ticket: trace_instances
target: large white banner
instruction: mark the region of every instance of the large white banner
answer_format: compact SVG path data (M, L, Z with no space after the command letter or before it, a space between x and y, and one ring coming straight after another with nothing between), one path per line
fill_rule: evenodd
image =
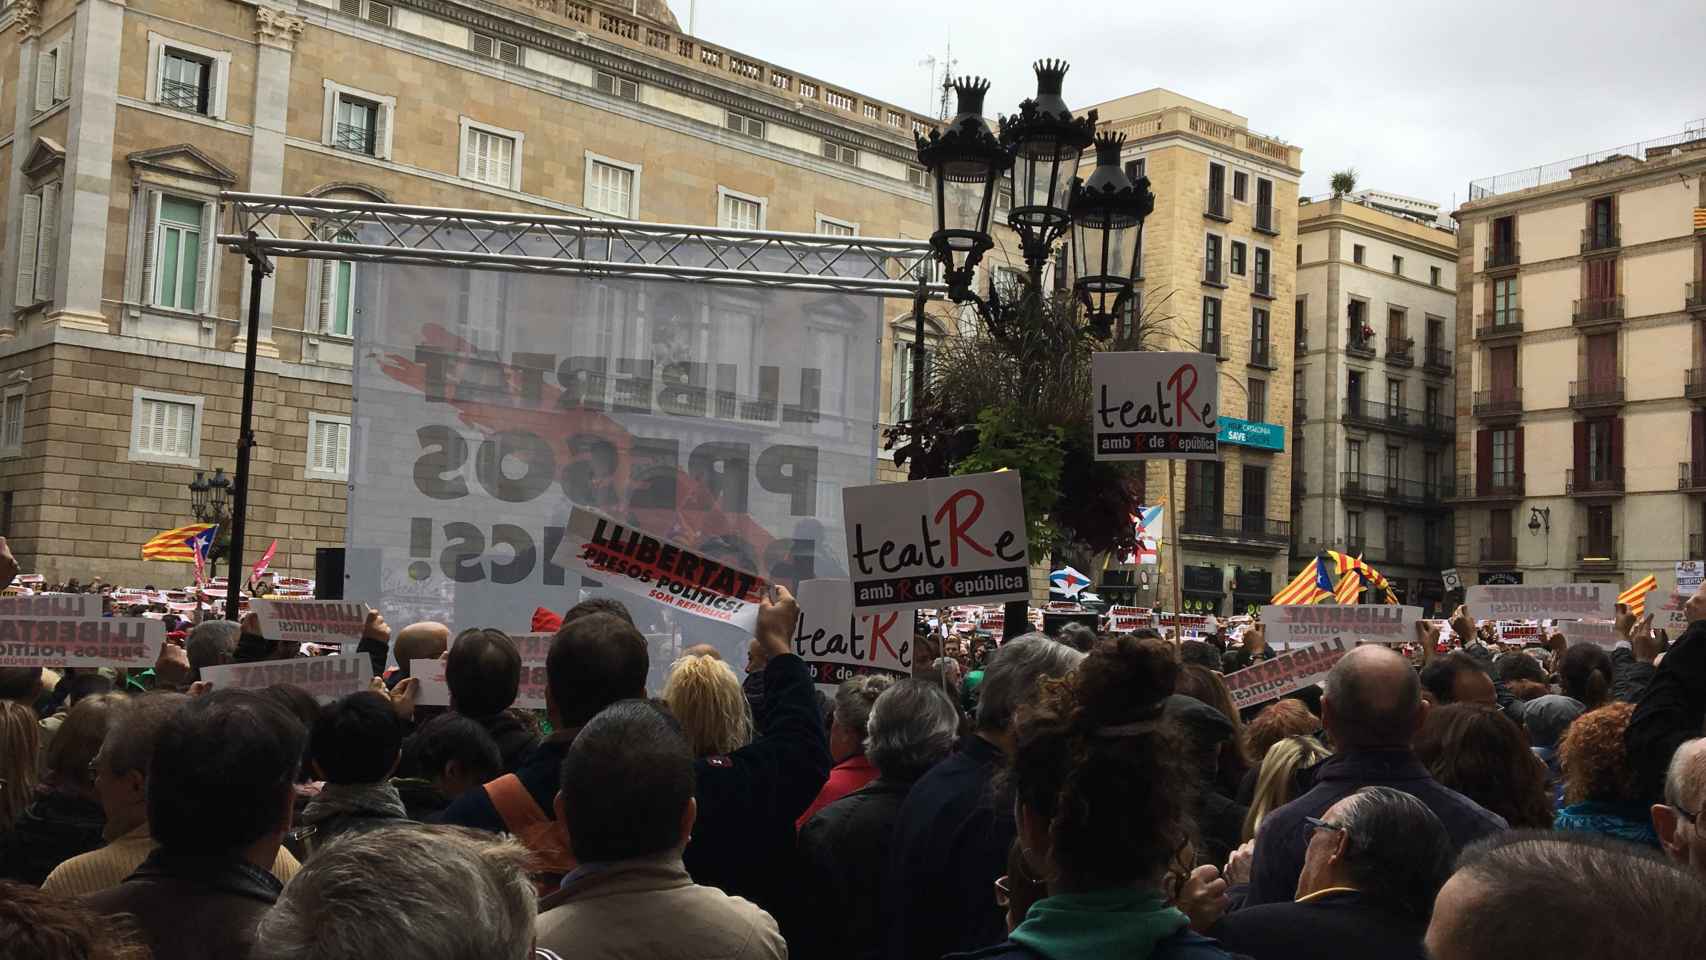
M1365 604L1350 605L1264 605L1260 610L1267 643L1277 650L1317 644L1328 639L1344 639L1352 643L1375 643L1396 646L1417 642L1416 624L1421 618L1421 608L1412 606Z
M525 632L536 606L562 613L593 583L558 562L571 512L581 506L773 583L846 575L841 489L874 482L882 408L878 389L882 299L857 295L666 281L522 274L423 266L356 264L356 331L346 594L376 605L394 627L430 617L459 629L481 625ZM709 642L739 664L748 635L741 627L683 615L641 593L619 592L643 632L666 642L652 651L654 679L686 643ZM561 256L548 237L517 239L509 252ZM464 231L434 237L449 249L471 249L476 242ZM681 263L705 262L705 250L683 245L672 254ZM482 232L479 242L494 250L514 239ZM755 268L787 270L798 266L759 259Z

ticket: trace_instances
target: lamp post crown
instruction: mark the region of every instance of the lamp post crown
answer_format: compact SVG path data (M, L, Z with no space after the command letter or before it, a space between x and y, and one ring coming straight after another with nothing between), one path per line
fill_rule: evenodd
M1066 61L1058 59L1044 59L1033 63L1033 69L1037 78L1037 95L1035 99L1039 111L1046 114L1053 114L1060 120L1070 119L1071 113L1061 97L1064 77L1070 68Z

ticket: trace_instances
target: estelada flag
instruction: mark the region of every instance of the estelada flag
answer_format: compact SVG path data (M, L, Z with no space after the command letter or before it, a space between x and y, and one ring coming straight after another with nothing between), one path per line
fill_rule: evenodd
M1646 595L1656 589L1657 583L1655 575L1649 575L1620 593L1617 599L1617 603L1627 605L1629 612L1634 616L1638 618L1644 615L1644 605Z
M195 555L191 540L201 534L212 529L212 524L198 523L180 527L158 534L142 545L141 552L142 559L194 563Z

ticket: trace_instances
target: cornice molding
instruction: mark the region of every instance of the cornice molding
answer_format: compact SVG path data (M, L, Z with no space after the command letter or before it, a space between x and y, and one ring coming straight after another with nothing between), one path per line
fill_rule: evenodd
M255 8L255 39L258 44L292 52L304 28L305 22L304 18L292 15L288 10L261 5Z
M41 30L41 21L40 0L16 0L12 8L12 13L15 18L13 26L18 31L21 41L38 36Z

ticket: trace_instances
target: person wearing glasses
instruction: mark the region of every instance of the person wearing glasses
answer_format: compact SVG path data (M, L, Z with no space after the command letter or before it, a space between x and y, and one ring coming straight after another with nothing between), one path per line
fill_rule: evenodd
M1706 805L1706 738L1697 738L1684 743L1673 756L1665 780L1664 802L1653 806L1651 810L1652 822L1662 847L1672 860L1706 877L1706 823L1702 820L1701 811Z
M1319 817L1304 817L1310 836L1294 902L1266 904L1227 913L1209 932L1229 950L1260 960L1307 957L1322 960L1380 957L1395 960L1424 960L1423 940L1435 897L1450 875L1454 855L1450 839L1438 817L1421 800L1391 787L1366 787L1335 803Z

